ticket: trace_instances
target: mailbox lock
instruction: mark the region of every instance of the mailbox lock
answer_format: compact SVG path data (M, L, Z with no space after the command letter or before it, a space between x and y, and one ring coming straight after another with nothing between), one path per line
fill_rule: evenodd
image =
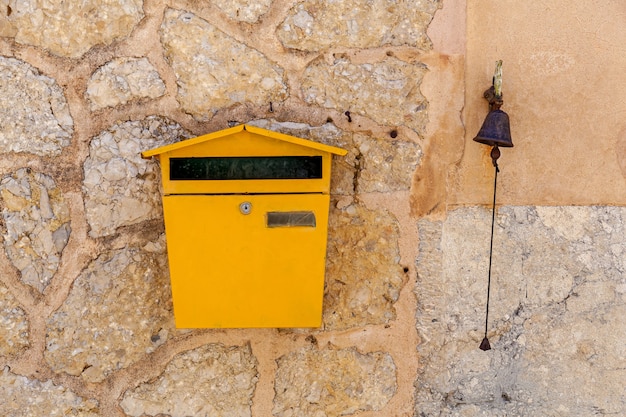
M252 208L252 204L249 202L242 202L239 207L242 214L246 215L250 214Z

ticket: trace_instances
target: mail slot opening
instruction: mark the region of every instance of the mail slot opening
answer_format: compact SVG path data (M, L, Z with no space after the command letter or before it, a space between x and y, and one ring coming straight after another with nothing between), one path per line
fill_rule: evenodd
M271 228L274 227L316 227L316 221L315 214L311 211L291 211L287 212L267 212L267 226Z
M170 180L252 180L275 179L322 179L322 156L267 156L265 157L204 157L170 158Z

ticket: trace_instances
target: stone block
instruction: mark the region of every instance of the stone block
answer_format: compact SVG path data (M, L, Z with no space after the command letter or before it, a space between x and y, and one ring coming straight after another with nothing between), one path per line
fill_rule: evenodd
M128 103L130 101L145 98L152 99L164 96L166 88L157 71L146 58L119 58L105 64L93 73L87 85L86 97L91 102L91 110L96 110Z
M282 102L287 96L287 88L282 69L259 52L234 39L206 21L187 11L167 9L160 31L161 39L165 55L176 74L178 86L178 100L183 110L200 120L207 120L218 110L242 103L267 106L271 102Z
M162 216L161 204L162 198L160 187L160 170L156 161L142 159L140 153L147 150L185 139L192 136L178 124L160 116L151 116L142 120L118 123L92 139L90 143L90 153L83 166L84 172L83 190L85 198L85 207L87 220L91 229L89 233L92 237L112 235L118 227L130 225Z
M64 94L56 82L51 78L40 74L37 69L22 61L0 56L0 152L26 152L41 156L54 156L60 154L63 148L69 145L73 130L73 121Z
M29 324L26 313L19 305L14 297L4 285L0 285L0 339L3 343L0 343L0 356L9 357L15 356L29 346ZM0 383L0 391L2 385Z
M273 415L279 417L313 416L330 417L355 414L360 412L381 410L395 394L397 388L396 367L391 356L387 353L377 352L362 354L356 348L338 349L327 347L318 349L313 347L301 349L283 356L277 360L278 367L275 380L275 393Z
M389 0L376 0L365 2L355 0L341 1L305 0L297 3L291 10L277 31L277 35L285 47L305 51L320 51L330 48L374 48L387 45L395 46L406 45L425 50L430 48L430 42L426 34L426 29L439 5L438 1L426 0L422 1L400 2Z
M397 220L390 214L384 211L370 210L355 203L342 209L333 208L331 203L327 257L326 282L323 316L324 328L333 330L360 327L368 325L388 323L396 317L394 304L398 299L403 282L403 270L399 264L400 258L398 246L398 238L399 234Z
M626 410L623 402L615 401L626 381L624 372L615 372L626 357L624 339L626 328L622 319L626 305L619 289L624 285L623 251L617 248L626 232L626 209L618 207L520 207L500 207L496 217L488 332L492 350L485 352L478 349L484 330L491 210L475 208L461 208L448 212L447 219L437 222L422 219L419 223L420 251L417 263L417 329L422 342L418 347L422 365L416 384L416 414L425 416L504 415L564 415L580 417L601 413L622 415Z
M408 126L420 134L424 133L427 117L427 103L421 93L419 87L426 69L424 65L411 64L392 57L376 63L352 63L344 54L335 54L335 60L330 63L321 58L313 62L306 68L301 85L302 95L306 103L342 112L346 111L367 117L384 126Z
M142 246L129 246L123 249L104 252L96 259L77 277L65 302L47 321L45 361L56 372L82 376L86 381L101 382L113 372L126 367L135 362L167 340L167 335L174 331L174 327L165 243L163 236L159 241L146 243Z
M0 414L7 417L28 416L73 417L100 417L98 402L94 399L81 397L64 386L55 384L51 380L41 381L12 374L6 366L0 373L0 397L4 400L0 401Z
M245 0L212 0L212 3L222 10L228 17L234 20L250 23L254 23L258 21L261 16L269 10L272 2L271 0L259 0L252 2Z
M114 41L130 34L134 27L143 17L143 0L35 0L29 1L12 2L11 11L7 19L11 29L4 29L14 35L17 42L45 48L57 55L67 57L78 58L94 46L98 44L109 44Z
M257 380L257 361L253 355L249 345L227 347L220 344L211 344L176 355L159 377L126 392L120 404L127 414L134 417L164 415L172 417L203 416L229 416L250 417L252 400Z
M11 175L0 180L0 197L3 203L2 215L6 228L4 239L4 246L8 257L12 263L21 273L21 280L41 292L46 288L59 266L62 253L69 239L71 230L69 208L62 194L51 177L40 173L35 173L29 168L21 168Z
M354 139L355 144L358 148L358 158L359 164L356 193L387 192L410 190L412 178L410 173L414 172L420 160L421 151L418 145L413 142L401 140L391 140L376 138L369 135L355 134Z

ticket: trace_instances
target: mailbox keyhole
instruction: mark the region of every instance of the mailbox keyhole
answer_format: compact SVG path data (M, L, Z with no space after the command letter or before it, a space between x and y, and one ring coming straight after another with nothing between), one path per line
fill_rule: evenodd
M252 208L252 204L249 202L242 202L239 207L242 214L246 215L250 214Z

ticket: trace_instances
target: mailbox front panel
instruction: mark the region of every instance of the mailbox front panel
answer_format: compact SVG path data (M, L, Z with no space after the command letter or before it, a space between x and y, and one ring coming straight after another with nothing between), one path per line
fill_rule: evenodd
M328 194L270 194L266 195L173 195L164 197L164 210L176 324L180 328L301 327L317 327L321 326L329 199Z
M234 137L220 138L165 152L159 156L161 162L163 190L165 195L178 194L219 194L242 193L328 193L330 188L331 152L258 135L243 131Z

